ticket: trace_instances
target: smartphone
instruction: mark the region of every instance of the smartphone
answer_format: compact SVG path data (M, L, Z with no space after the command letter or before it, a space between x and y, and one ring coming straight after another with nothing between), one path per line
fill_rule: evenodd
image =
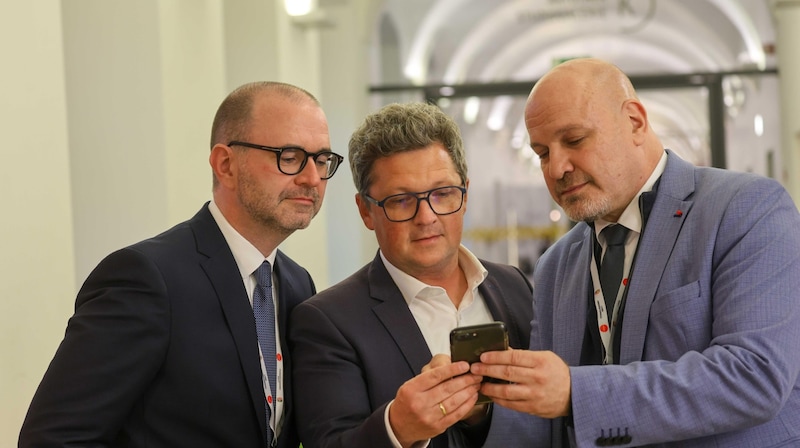
M491 323L460 327L453 329L450 334L450 340L451 358L452 362L461 361L466 361L470 363L478 362L482 353L488 351L504 350L508 349L508 333L504 323L497 321ZM478 404L488 403L492 400L479 392ZM508 383L507 381L485 377L483 382Z

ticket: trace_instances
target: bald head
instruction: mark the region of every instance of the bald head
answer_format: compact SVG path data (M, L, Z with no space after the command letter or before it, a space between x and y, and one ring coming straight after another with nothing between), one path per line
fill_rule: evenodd
M634 89L629 79L618 67L602 60L587 58L567 61L553 68L536 83L529 96L526 109L539 107L555 100L580 105L591 104L606 108L619 107L627 100L638 100Z
M533 88L526 103L525 120L532 148L539 157L545 178L552 195L572 219L590 221L601 218L614 222L648 178L664 153L661 143L650 127L645 108L639 100L629 79L619 68L607 62L595 59L575 59L556 66L540 79Z
M286 83L267 81L262 81L245 84L232 91L224 100L219 107L213 121L210 145L212 149L215 144L226 144L230 141L245 139L248 130L251 125L253 105L257 99L281 98L300 103L308 100L319 107L319 102L311 93L299 87Z

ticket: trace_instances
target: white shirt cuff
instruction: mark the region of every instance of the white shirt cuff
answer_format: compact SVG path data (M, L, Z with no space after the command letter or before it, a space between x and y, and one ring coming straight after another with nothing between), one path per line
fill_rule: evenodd
M386 430L392 444L396 448L402 448L402 446L398 440L391 427L389 419L389 410L394 400L393 400L386 406L384 414L384 419ZM426 448L430 443L430 439L416 443L411 447L416 448Z

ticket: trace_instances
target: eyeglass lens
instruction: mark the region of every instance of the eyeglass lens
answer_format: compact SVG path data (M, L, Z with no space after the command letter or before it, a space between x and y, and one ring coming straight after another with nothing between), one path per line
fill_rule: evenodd
M292 175L297 174L304 168L310 154L300 148L283 148L278 156L278 161L279 169L286 174ZM317 170L321 178L326 179L331 177L337 169L339 164L339 159L332 152L322 152L312 156Z

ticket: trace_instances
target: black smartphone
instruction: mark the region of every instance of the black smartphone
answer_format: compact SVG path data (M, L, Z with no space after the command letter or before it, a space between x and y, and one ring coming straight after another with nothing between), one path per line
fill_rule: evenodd
M504 350L508 349L508 333L504 323L497 321L491 323L460 327L453 329L450 334L450 342L451 358L452 362L461 361L466 361L470 363L478 362L482 353L488 351ZM480 393L477 404L489 403L492 400ZM483 382L508 383L505 381L486 377Z

